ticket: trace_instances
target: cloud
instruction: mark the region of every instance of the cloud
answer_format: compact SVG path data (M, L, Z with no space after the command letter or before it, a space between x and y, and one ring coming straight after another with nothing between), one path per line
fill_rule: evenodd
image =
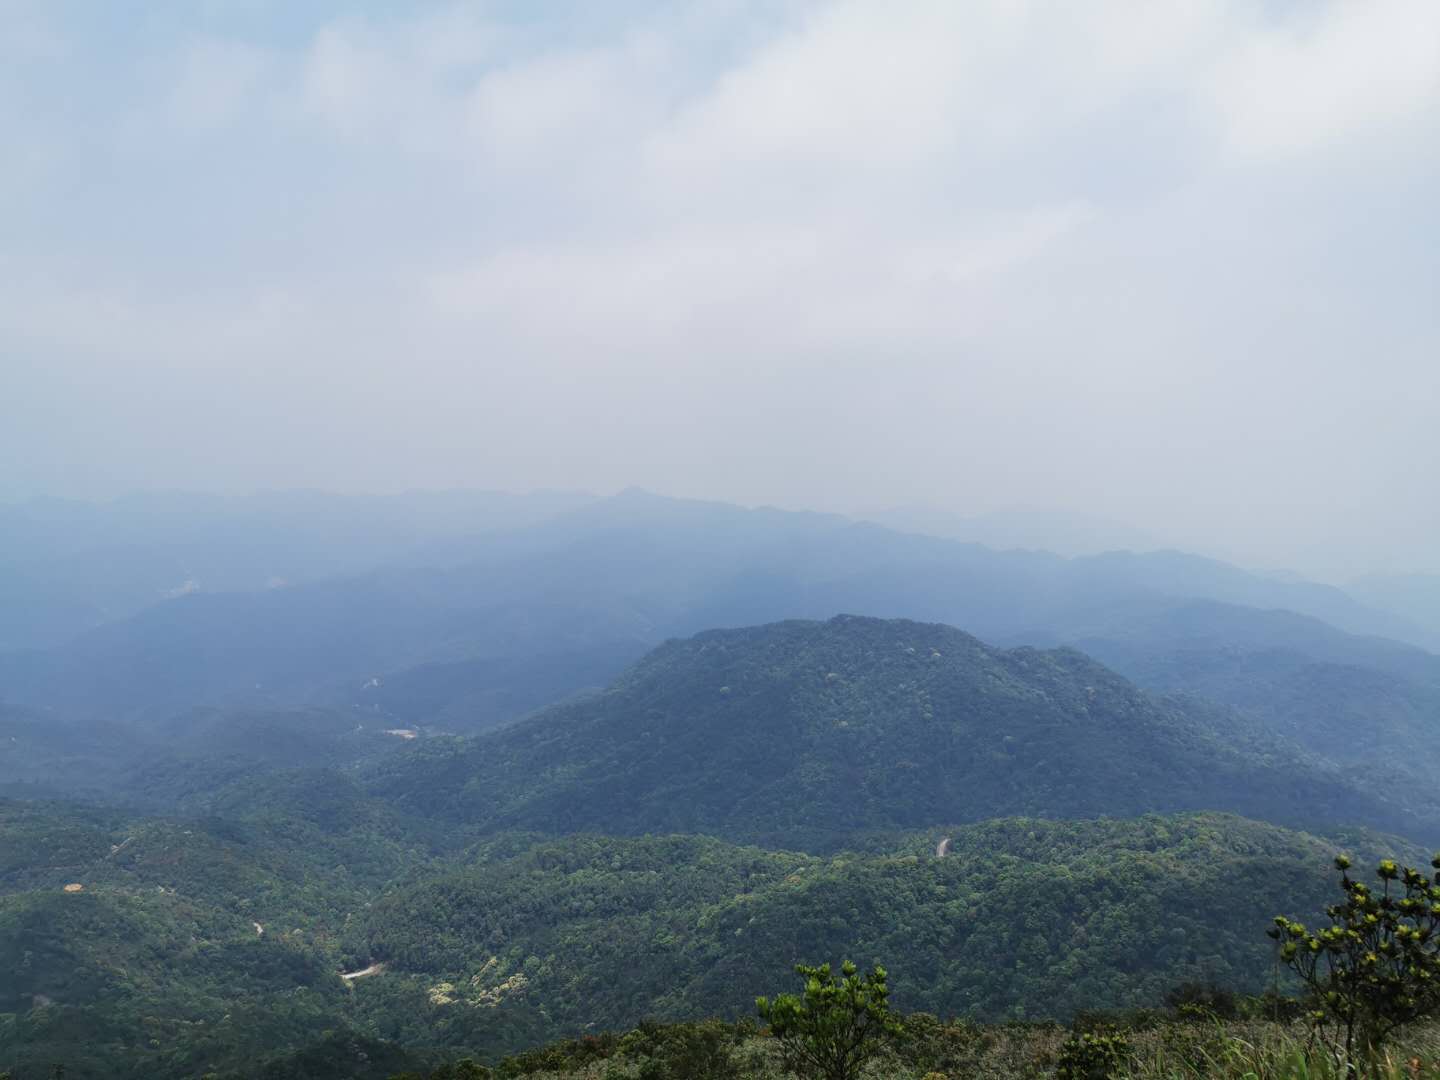
M1260 158L1337 148L1356 140L1393 138L1415 119L1434 123L1440 110L1440 7L1425 0L1381 0L1372 4L1346 0L1321 7L1306 17L1277 24L1252 26L1207 72L1207 94L1224 119L1228 147L1239 156Z
M55 484L66 461L97 486L469 483L618 487L633 482L699 494L837 507L928 500L968 511L1015 504L1065 505L1133 520L1265 562L1347 560L1364 544L1420 560L1440 523L1425 501L1426 468L1440 468L1440 439L1428 431L1440 334L1434 302L1440 8L1421 2L1278 4L1224 0L1074 4L809 2L778 5L719 0L688 6L575 5L514 16L496 5L460 3L368 12L243 3L103 35L31 7L26 17L70 57L0 100L0 148L30 171L8 179L0 344L16 357L0 448L50 446L54 468L16 467L12 490ZM77 419L60 446L42 419L61 408ZM108 433L103 451L74 434L85 422ZM1379 535L1355 538L1359 505Z

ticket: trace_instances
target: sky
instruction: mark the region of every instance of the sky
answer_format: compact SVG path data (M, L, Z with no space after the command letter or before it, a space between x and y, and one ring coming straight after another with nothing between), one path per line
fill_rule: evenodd
M266 0L178 0L140 5L0 1L0 497L103 497L146 489L648 488L679 495L841 511L917 504L963 514L1029 507L1111 518L1250 564L1329 574L1440 568L1440 4L1433 0L816 2L305 4Z

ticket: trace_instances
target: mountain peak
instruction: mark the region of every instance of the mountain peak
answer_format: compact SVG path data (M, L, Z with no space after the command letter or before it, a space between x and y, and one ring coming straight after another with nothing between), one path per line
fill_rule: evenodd
M415 755L376 779L380 793L428 813L449 814L493 830L701 833L789 848L829 850L868 830L916 828L1016 814L1060 818L1214 809L1285 822L1358 821L1396 829L1402 816L1270 744L1259 754L1232 730L1218 738L1212 709L1153 698L1075 650L995 649L955 627L842 614L822 622L795 620L674 639L650 653L599 696L551 709L511 729Z

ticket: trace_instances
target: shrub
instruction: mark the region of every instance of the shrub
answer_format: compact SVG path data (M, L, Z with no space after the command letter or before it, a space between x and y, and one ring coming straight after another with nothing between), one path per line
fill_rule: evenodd
M1400 1026L1440 1013L1440 878L1440 854L1432 860L1433 876L1385 859L1377 866L1378 890L1349 876L1350 860L1342 855L1335 859L1344 900L1326 909L1331 925L1312 933L1302 924L1279 915L1269 933L1276 941L1280 960L1299 976L1308 991L1314 1029L1342 1062L1353 1062L1357 1053L1373 1060L1387 1038Z
M1076 1032L1062 1045L1054 1075L1057 1080L1109 1080L1120 1075L1127 1066L1133 1054L1130 1042L1124 1034L1114 1029Z
M904 1020L903 1029L895 1044L897 1058L912 1070L936 1074L970 1075L977 1063L993 1043L993 1038L977 1025L963 1020L941 1021L933 1015L921 1012L907 1015Z
M719 1020L669 1024L646 1023L621 1038L620 1049L624 1058L639 1062L638 1077L642 1080L728 1080L737 1074L732 1049L743 1030Z
M1165 1004L1183 1018L1234 1020L1241 1015L1240 1000L1234 992L1211 982L1185 982L1171 989L1165 996Z
M857 1076L884 1036L902 1030L889 1011L885 969L877 965L867 977L861 977L852 961L844 962L837 982L828 963L813 968L798 964L795 972L806 981L803 996L780 994L772 1001L761 996L756 1003L760 1015L780 1042L785 1068L795 1075L823 1080L850 1080Z

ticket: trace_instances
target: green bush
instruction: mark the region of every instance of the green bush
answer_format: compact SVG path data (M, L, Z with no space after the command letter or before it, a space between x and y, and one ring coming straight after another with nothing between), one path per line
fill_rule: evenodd
M1342 855L1334 859L1344 899L1326 909L1331 925L1312 934L1303 924L1278 915L1269 935L1276 940L1280 958L1307 987L1316 1031L1342 1062L1376 1058L1386 1040L1402 1026L1440 1014L1440 885L1440 854L1432 859L1433 876L1383 859L1377 867L1378 889L1349 877L1349 858Z
M1213 1019L1230 1020L1237 1019L1241 1013L1241 1000L1235 992L1211 982L1185 982L1171 989L1165 996L1165 1004L1177 1013L1182 1019Z
M901 1029L890 1013L885 969L877 965L868 976L861 977L855 964L847 960L842 964L840 981L835 979L828 963L813 968L797 964L796 973L806 980L803 996L781 994L772 1001L762 996L756 1003L760 1015L780 1042L786 1069L795 1075L818 1080L853 1080L887 1034L898 1034Z
M1133 1053L1131 1044L1126 1035L1115 1029L1075 1032L1062 1046L1054 1075L1057 1080L1111 1080L1121 1075L1128 1065Z
M620 1048L623 1057L639 1062L638 1080L728 1080L737 1073L732 1049L745 1030L718 1020L673 1024L646 1023L621 1038Z
M968 1075L991 1046L993 1039L978 1025L968 1021L943 1022L929 1013L916 1013L905 1016L902 1030L895 1041L896 1057L912 1070L923 1073Z

